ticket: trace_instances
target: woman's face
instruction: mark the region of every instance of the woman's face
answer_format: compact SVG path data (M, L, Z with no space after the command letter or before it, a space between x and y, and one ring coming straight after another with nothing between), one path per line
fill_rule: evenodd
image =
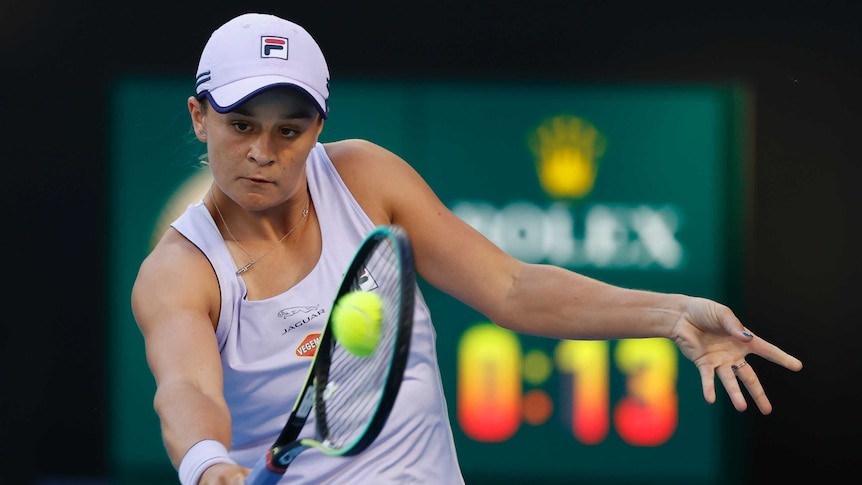
M305 163L310 151L316 144L324 123L312 102L295 88L269 88L228 113L222 114L194 99L190 99L189 108L198 138L207 143L208 160L215 181L226 194L249 210L264 209L282 202L299 190L304 190Z

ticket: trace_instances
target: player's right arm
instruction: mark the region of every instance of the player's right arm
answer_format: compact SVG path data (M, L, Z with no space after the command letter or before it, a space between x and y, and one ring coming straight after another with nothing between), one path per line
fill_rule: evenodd
M176 469L190 447L203 440L217 440L227 448L231 441L231 419L223 392L223 378L215 331L220 305L220 295L217 279L209 262L200 250L173 229L169 229L166 234L141 265L132 292L132 309L138 325L144 337L147 361L157 386L153 405L160 419L162 438L171 461Z

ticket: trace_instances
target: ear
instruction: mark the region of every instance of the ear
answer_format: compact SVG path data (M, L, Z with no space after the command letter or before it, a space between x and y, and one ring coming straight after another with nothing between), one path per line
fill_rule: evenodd
M324 118L318 114L318 125L316 128L317 133L317 137L318 139L323 129L325 122Z
M206 128L206 117L203 111L202 105L200 100L193 96L188 97L188 107L193 129L196 137L200 141L206 143L207 139Z

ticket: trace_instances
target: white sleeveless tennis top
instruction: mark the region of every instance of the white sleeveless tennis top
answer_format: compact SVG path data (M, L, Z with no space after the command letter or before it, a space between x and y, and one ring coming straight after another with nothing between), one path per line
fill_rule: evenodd
M224 372L225 395L232 417L231 457L243 466L252 467L277 437L306 378L317 338L322 330L343 274L362 240L375 227L338 174L322 145L318 144L310 153L307 163L308 184L318 217L322 239L321 258L311 272L294 287L281 294L265 300L247 301L245 285L217 227L202 201L191 206L171 225L204 252L214 269L221 289L221 310L216 333ZM419 293L417 300L410 354L403 382L390 417L377 439L364 452L354 457L330 457L312 448L299 455L290 466L280 483L287 484L427 484L452 485L464 483L457 459L436 356L435 333L427 306ZM300 436L312 436L314 432L313 412Z

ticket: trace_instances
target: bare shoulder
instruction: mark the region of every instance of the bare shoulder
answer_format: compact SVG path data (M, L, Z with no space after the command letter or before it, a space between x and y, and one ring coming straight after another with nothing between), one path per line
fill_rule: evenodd
M214 315L216 322L220 303L218 284L214 271L206 258L200 250L174 229L169 229L163 237L141 264L132 291L132 309L136 319L144 331L151 322L167 321L164 315L175 314L195 314L209 318Z
M324 144L327 153L340 173L353 175L353 172L368 173L368 168L385 168L389 166L407 164L404 160L394 153L379 145L365 139L347 139Z
M427 190L425 182L409 163L393 152L375 143L361 139L348 139L325 144L326 151L343 181L362 207L377 224L391 223L395 207Z
M324 146L327 152L332 159L341 159L346 156L360 156L364 153L372 153L378 149L383 149L379 145L364 139L354 138L325 143Z

